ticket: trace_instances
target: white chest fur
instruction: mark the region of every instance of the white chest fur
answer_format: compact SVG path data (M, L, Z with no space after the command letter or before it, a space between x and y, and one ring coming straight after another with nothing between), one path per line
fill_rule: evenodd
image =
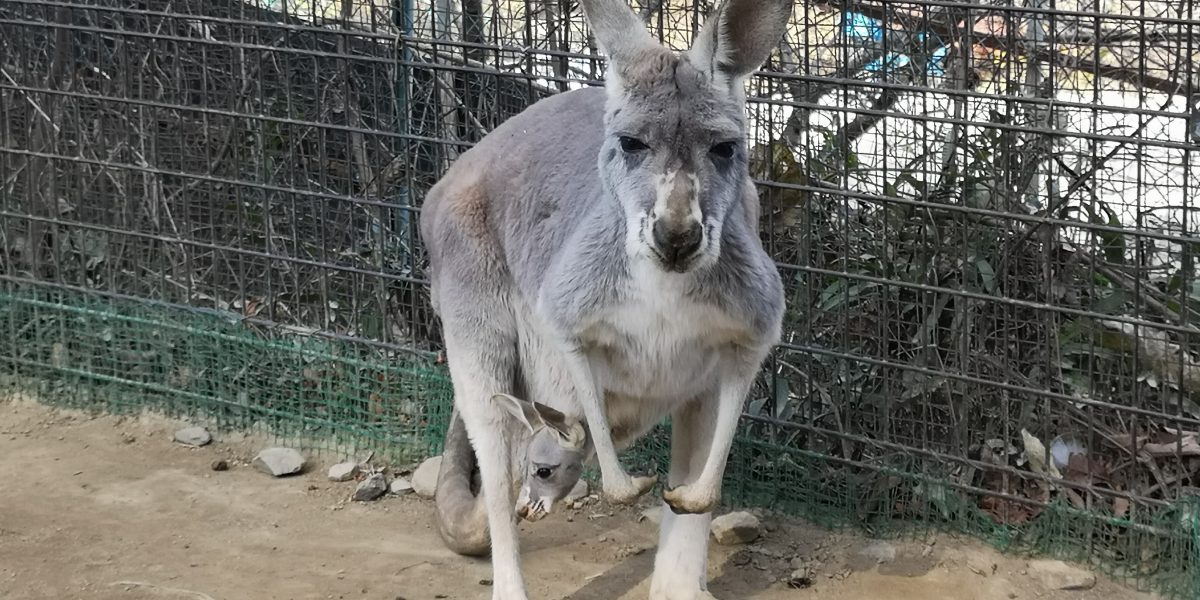
M644 261L636 261L622 301L595 319L584 332L583 339L595 373L606 392L653 402L675 403L688 400L712 388L722 348L738 337L742 328L714 306L699 303L687 297L687 275L667 273Z

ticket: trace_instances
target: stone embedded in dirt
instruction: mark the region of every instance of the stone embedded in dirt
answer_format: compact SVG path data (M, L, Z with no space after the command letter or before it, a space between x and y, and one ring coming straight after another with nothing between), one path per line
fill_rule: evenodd
M226 471L229 469L229 465L227 461L223 459L217 459L212 462L210 466L213 471L219 471L217 472Z
M569 493L564 497L563 502L568 503L573 503L577 501L580 501L587 497L589 493L589 487L587 481L580 479L575 485Z
M299 473L304 467L305 459L299 452L291 448L279 447L273 447L262 450L255 458L252 463L255 468L272 476L279 477Z
M859 556L868 561L878 564L890 563L896 559L896 548L891 544L884 541L874 541L857 552Z
M187 446L200 447L209 444L212 440L211 436L205 428L196 426L198 427L189 427L181 429L175 432L174 436L174 440L179 443Z
M812 586L814 578L813 570L807 567L802 567L792 571L791 575L787 578L787 586L794 589L804 589Z
M344 482L353 479L359 472L359 464L350 461L336 464L330 467L328 473L328 480L336 482Z
M761 526L758 518L749 512L734 512L712 519L711 530L712 534L718 543L724 545L735 545L749 543L757 539L761 533Z
M363 502L374 500L385 494L388 490L388 483L385 477L382 473L375 473L366 478L361 482L357 486L352 497L353 500Z
M420 496L430 498L435 495L442 457L440 456L435 456L424 461L413 473L411 479L412 486L415 492Z
M389 489L392 494L399 495L406 495L411 493L415 490L412 484L408 479L402 478L396 478L391 483Z
M1088 590L1095 586L1097 580L1095 574L1087 570L1073 566L1058 560L1038 560L1029 562L1028 574L1031 579L1039 583L1047 589L1052 589L1072 591L1083 591Z

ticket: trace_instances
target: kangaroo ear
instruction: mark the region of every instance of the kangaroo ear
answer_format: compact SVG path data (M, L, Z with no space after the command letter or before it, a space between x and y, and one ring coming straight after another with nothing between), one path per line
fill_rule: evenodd
M689 60L699 68L708 70L716 81L725 80L731 85L739 85L743 79L761 66L781 40L791 14L793 0L724 0L708 17L688 54Z
M492 400L496 402L521 423L532 433L544 427L554 431L560 445L569 450L581 451L586 447L587 433L581 422L553 408L536 402L526 401L504 393L493 394Z
M586 447L587 433L581 422L553 408L536 402L526 401L504 393L493 394L492 400L498 403L532 433L544 427L554 431L560 445L567 450L581 451Z
M532 433L542 426L542 421L532 402L519 399L511 395L503 393L497 393L492 396L492 401L497 403L519 422L522 424Z
M579 0L587 21L602 52L618 67L629 65L636 61L640 52L647 48L659 46L657 42L649 33L637 15L628 4L626 0Z
M531 403L544 425L556 432L559 445L568 450L582 451L586 445L587 439L587 433L581 422L577 419L572 418L557 410L536 402Z

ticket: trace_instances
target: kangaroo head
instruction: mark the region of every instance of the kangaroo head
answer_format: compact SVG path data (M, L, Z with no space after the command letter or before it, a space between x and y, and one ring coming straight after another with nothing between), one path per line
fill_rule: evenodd
M627 226L626 247L632 259L647 259L669 272L684 272L716 262L719 255L722 228L731 208L738 202L748 175L747 163L744 80L764 62L781 38L791 12L792 0L726 0L712 13L689 50L676 54L656 42L624 0L582 0L582 5L600 48L611 58L606 81L605 137L599 156L599 168L607 194L622 203Z
M525 450L520 473L521 481L516 510L520 517L528 521L537 521L549 514L556 503L565 497L581 478L583 466L592 451L587 431L583 423L545 405L519 399L507 394L496 394L492 399L498 402L514 417L527 428L531 435Z

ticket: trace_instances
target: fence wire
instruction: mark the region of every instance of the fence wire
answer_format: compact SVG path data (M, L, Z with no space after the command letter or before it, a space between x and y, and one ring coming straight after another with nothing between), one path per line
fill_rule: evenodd
M788 309L784 338L751 396L725 489L732 502L769 505L833 524L865 524L877 532L938 526L980 535L1004 547L1090 559L1135 583L1190 599L1200 593L1200 287L1197 277L1200 158L1200 16L1190 0L997 0L992 2L819 0L796 4L785 40L749 85L752 170L764 206L761 234L786 280ZM409 458L437 450L450 399L416 226L423 195L452 161L495 126L542 97L601 82L605 69L576 2L566 0L0 0L0 328L7 385L52 400L116 410L156 409L207 416L229 426L263 425L318 446L332 436ZM651 31L669 47L685 49L712 5L702 0L637 0L634 5ZM665 442L659 430L630 457L660 465Z

